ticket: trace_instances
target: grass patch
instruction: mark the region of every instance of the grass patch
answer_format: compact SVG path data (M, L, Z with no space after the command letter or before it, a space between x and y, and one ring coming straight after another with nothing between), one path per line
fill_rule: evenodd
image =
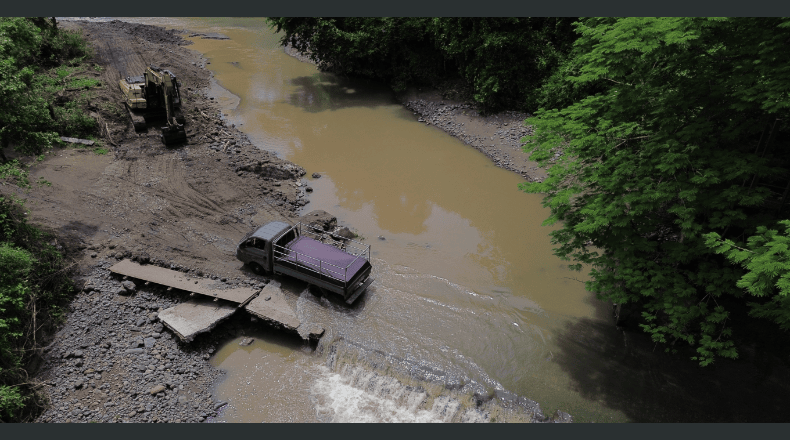
M108 149L102 147L98 147L93 149L94 153L98 155L104 155L108 153Z
M11 184L25 189L30 188L29 175L28 171L25 169L25 165L17 160L12 160L6 163L0 163L0 185Z
M93 78L81 77L77 77L79 78L74 78L70 80L67 86L72 89L89 89L95 87L101 86L101 81L97 80Z

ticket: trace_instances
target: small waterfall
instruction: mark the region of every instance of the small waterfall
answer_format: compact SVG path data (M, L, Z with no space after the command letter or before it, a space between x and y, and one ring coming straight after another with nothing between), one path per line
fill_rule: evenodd
M490 422L490 412L473 408L466 408L458 398L448 395L431 396L424 388L405 385L395 378L380 374L360 366L345 365L339 372L333 372L327 367L320 367L321 372L311 390L311 400L315 406L318 419L324 422L368 422L423 423L458 422Z
M319 366L315 381L311 388L310 399L315 408L317 418L324 422L371 422L426 423L457 422L472 423L506 421L537 422L545 419L537 403L505 392L498 384L484 386L475 382L457 378L373 351L366 350L331 334L325 336L319 343L315 354L325 357L325 364Z

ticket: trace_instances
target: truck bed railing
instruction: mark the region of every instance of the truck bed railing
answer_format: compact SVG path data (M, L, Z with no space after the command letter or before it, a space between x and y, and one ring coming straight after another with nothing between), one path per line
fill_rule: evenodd
M329 277L343 282L344 288L349 284L348 269L361 258L370 261L370 246L351 239L341 241L334 239L331 235L309 225L305 225L300 222L281 235L286 235L292 230L297 229L300 236L304 236L335 247L355 257L349 264L343 267L297 251L288 247L273 243L273 251L275 260L280 261L287 260L306 270L317 274L319 279L323 280Z

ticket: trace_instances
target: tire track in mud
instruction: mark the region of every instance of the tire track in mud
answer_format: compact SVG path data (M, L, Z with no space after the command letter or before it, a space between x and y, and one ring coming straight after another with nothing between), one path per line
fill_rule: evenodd
M221 214L223 211L222 207L214 200L195 190L193 186L188 182L183 164L178 157L178 153L174 153L173 155L159 162L159 174L166 176L165 185L161 190L167 194L166 199L170 202L172 207L178 210L177 216L180 218L196 215L195 214L206 216Z
M101 43L93 45L95 46L97 58L110 67L113 71L117 73L115 81L130 76L139 75L143 73L147 65L143 55L138 49L139 45L145 44L137 38L131 35L124 38L118 38L113 35L108 35L104 31L100 37Z

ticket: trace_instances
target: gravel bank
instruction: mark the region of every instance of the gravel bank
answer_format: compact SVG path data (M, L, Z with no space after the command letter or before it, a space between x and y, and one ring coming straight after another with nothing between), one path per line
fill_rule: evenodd
M157 317L158 312L185 300L185 295L163 293L161 288L139 289L128 281L122 281L107 270L115 262L104 260L93 268L86 282L86 287L74 300L65 324L55 337L55 342L48 347L39 379L49 385L50 408L41 415L37 421L54 423L77 422L200 422L216 414L222 403L214 400L209 390L221 373L207 362L215 347L212 338L202 338L190 344L183 344L163 328Z
M413 112L419 122L435 126L481 152L499 167L517 173L529 181L542 181L546 174L535 162L529 161L529 155L522 151L523 144L522 138L533 134L533 127L524 123L530 114L509 111L489 116L481 116L470 103L446 102L434 93L411 95L412 99L403 100L402 104Z

